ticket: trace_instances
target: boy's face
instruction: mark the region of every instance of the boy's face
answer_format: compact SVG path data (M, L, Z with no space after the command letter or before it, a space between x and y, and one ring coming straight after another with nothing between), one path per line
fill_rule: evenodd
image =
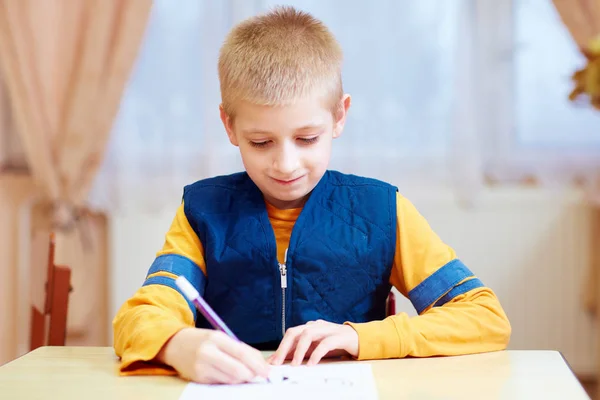
M350 97L346 94L340 102L339 110L335 116L319 101L314 99L299 101L292 105L284 106L262 106L244 102L237 103L235 121L231 121L221 106L221 117L232 144L239 147L244 166L249 176L259 188L268 202L280 209L300 207L325 173L330 160L332 140L341 135L347 111L350 105Z

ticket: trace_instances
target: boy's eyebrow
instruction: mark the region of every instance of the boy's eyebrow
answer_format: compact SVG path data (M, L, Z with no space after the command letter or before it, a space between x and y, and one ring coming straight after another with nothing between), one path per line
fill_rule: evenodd
M325 125L323 124L310 124L297 129L296 128L296 132L308 131L322 128Z
M295 132L297 133L301 132L314 130L322 128L325 124L309 124L296 129ZM260 134L264 134L268 135L273 133L271 132L266 130L258 129L248 129L246 130L242 130L242 134L247 135Z
M271 132L263 130L257 129L249 129L247 130L242 130L242 134L244 135L261 134L271 134Z

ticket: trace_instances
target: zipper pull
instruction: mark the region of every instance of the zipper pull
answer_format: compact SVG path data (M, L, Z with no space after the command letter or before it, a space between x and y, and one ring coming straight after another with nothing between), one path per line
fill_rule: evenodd
M283 289L287 288L287 274L286 265L280 263L279 266L281 281L281 288Z
M279 267L281 280L281 288L283 289L287 288L287 270L286 266L287 260L287 255L288 249L286 249L284 257L284 263L279 263Z

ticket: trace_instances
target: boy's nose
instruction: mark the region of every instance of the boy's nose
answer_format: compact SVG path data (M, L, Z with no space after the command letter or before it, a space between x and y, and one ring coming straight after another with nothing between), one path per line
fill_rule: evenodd
M298 168L299 162L298 154L292 149L285 148L277 154L274 160L273 165L274 169L279 173L283 175L292 173Z

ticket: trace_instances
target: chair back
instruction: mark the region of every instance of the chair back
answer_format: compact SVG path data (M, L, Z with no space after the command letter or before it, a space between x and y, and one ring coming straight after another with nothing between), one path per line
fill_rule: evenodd
M70 279L71 281L71 270L67 266L57 265L54 263L55 251L55 235L51 233L49 243L49 249L47 269L47 280L45 286L45 298L43 310L38 310L36 306L32 306L30 344L30 349L33 350L44 345L55 346L64 346L66 339L68 306L69 294L71 290Z
M386 303L386 316L391 316L396 314L396 297L393 291L390 291Z

